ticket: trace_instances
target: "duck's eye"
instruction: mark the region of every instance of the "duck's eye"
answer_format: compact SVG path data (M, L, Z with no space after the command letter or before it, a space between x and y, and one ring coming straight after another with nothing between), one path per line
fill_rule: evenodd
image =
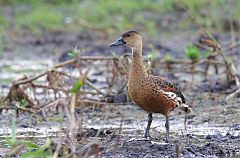
M128 34L125 36L129 37L132 35Z

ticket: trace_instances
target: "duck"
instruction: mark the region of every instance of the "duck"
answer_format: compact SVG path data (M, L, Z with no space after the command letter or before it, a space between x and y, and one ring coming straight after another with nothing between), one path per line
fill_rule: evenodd
M109 45L112 47L120 46L124 45L132 49L132 62L129 75L128 84L128 93L133 102L139 106L148 113L148 121L146 129L145 128L144 138L151 138L149 133L151 125L153 119L152 114L155 113L159 113L165 116L166 120L165 125L166 131L166 135L165 140L168 144L169 140L169 126L170 128L169 120L170 114L175 108L179 108L185 112L186 114L190 112L191 108L186 103L185 97L179 88L174 84L170 82L166 79L162 77L148 74L144 66L143 61L142 52L143 46L143 42L142 37L139 32L135 31L128 31L124 33L119 39Z

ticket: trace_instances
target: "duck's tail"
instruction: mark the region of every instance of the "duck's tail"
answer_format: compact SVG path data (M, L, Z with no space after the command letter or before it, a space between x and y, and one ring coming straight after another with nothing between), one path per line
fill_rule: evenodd
M192 111L191 107L184 103L183 102L179 108L185 112L184 126L185 129L187 129L187 125L186 127L187 121L187 114L191 112Z
M185 112L187 114L191 112L192 111L191 107L186 104L183 103L178 107Z

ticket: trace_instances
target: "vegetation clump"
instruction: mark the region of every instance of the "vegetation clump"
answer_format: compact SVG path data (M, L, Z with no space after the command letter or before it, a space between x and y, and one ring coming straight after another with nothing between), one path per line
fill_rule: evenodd
M188 46L185 51L185 56L186 54L187 58L191 59L193 63L197 62L198 61L200 57L200 53L199 49L195 46Z

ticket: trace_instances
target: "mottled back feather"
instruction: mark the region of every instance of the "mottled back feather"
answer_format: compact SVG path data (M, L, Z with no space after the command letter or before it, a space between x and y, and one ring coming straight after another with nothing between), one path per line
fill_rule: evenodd
M157 76L149 75L149 76L155 85L161 89L162 90L168 92L172 92L176 94L182 99L182 103L186 103L185 100L185 98L181 91L180 91L176 85L170 82L169 82L164 78Z

